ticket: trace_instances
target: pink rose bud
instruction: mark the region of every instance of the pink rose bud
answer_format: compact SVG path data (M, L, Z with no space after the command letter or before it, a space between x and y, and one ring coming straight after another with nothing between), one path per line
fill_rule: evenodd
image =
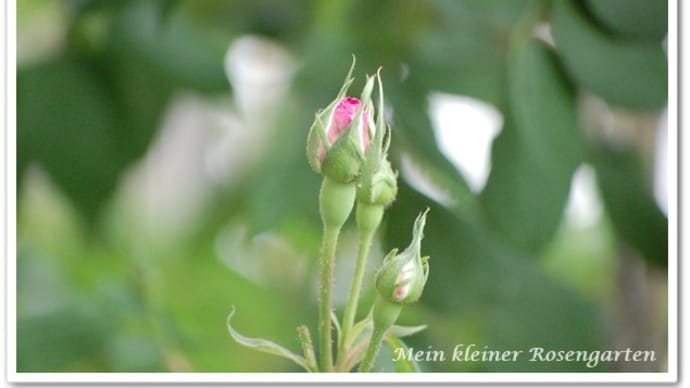
M332 118L329 122L327 128L327 135L328 145L332 146L338 139L350 126L361 104L359 99L349 96L342 99L335 108ZM325 147L322 145L319 150L319 157L322 162L326 155Z
M354 61L337 97L324 109L317 113L309 133L307 141L307 157L312 168L317 172L337 182L346 183L355 181L360 173L360 168L372 137L371 130L375 129L372 116L374 111L371 96L376 76L368 77L360 99L353 97L346 96L347 91L353 80L351 76L354 65Z

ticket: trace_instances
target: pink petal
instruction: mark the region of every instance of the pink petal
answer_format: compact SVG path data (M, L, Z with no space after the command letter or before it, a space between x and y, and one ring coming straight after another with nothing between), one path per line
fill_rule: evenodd
M362 129L362 144L363 152L366 152L370 144L369 129L369 118L368 120L369 112L365 110L362 114L362 120L363 124Z
M328 129L328 141L331 146L350 125L360 105L360 100L353 97L344 97L338 104L334 112L332 121Z

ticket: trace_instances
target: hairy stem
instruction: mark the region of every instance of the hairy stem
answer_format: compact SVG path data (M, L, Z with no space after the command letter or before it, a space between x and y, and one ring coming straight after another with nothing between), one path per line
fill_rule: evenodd
M321 372L333 371L333 362L331 330L333 275L338 237L341 229L352 210L354 203L356 191L355 183L340 183L324 177L319 195L319 208L324 228L320 264L319 324L320 360Z
M379 295L374 302L373 315L373 320L374 326L373 331L364 359L360 365L359 372L367 372L371 370L373 362L380 348L384 334L397 320L402 309L402 305L397 303L392 303L386 300Z
M332 371L333 367L331 329L331 320L330 316L332 308L333 270L334 270L336 246L340 229L334 228L324 227L321 264L319 311L319 332L321 371Z
M356 211L356 219L359 237L358 248L355 271L343 318L342 335L338 356L338 367L341 367L346 355L350 332L354 324L355 317L357 312L358 304L369 253L375 233L381 221L384 211L383 206L377 205L368 205L358 201Z
M350 332L352 328L357 310L360 292L366 267L366 263L374 233L367 233L364 235L360 236L358 250L356 265L355 271L352 284L344 314L342 332L343 341L347 341Z
M359 372L370 372L373 366L373 363L377 355L379 350L382 343L383 337L386 329L378 327L375 327L372 334L365 356L361 363L359 368Z

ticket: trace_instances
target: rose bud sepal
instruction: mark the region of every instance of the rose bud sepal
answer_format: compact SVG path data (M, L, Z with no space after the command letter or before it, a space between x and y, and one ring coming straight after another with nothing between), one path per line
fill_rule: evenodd
M319 111L315 114L315 118L309 131L307 139L307 157L310 167L316 172L322 174L322 163L325 156L326 149L330 147L329 134L329 130L337 129L342 131L346 128L334 128L336 116L336 112L343 102L350 86L354 80L352 73L356 62L353 55L353 61L339 92L334 100L325 108ZM339 123L349 127L349 122L344 123ZM359 101L357 100L357 109L359 106Z

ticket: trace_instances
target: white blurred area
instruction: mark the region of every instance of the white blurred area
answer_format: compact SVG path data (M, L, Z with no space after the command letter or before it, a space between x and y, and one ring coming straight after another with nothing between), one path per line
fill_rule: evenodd
M668 216L668 162L668 145L669 141L668 128L668 112L666 109L658 120L658 130L656 134L655 143L654 178L654 193L657 203L663 212Z
M594 168L588 164L582 164L575 172L572 179L569 196L565 211L565 221L567 225L579 227L587 227L592 226L599 222L602 212L602 201L597 190L596 181L596 177Z
M493 140L499 133L503 124L503 118L500 112L491 105L470 97L434 92L429 95L429 110L436 137L437 144L442 152L462 173L471 189L476 193L482 190L487 180L490 168L490 151Z
M235 103L239 113L250 128L256 128L265 127L287 95L291 79L296 69L296 64L287 49L278 43L266 38L250 35L245 35L232 42L225 56L225 71L228 79L233 88Z
M225 73L233 89L234 109L232 113L225 109L223 114L217 114L218 119L226 123L225 130L217 131L214 141L210 144L205 162L206 172L217 183L221 184L232 180L238 172L258 159L270 133L275 115L288 95L291 79L296 69L295 61L286 48L271 40L250 35L246 35L235 40L229 47L225 57Z
M284 47L267 39L244 35L230 44L225 59L225 69L235 99L210 100L192 92L183 92L176 95L168 107L159 131L143 161L133 168L125 178L124 187L127 206L142 222L146 232L171 237L184 232L201 214L205 202L213 187L233 180L244 173L260 156L260 151L268 137L276 111L287 96L291 78L295 68L294 61Z
M500 112L493 106L484 102L470 97L437 92L433 92L428 96L429 106L429 113L435 134L436 141L440 150L464 177L471 190L475 193L481 192L487 180L490 168L491 145L494 139L500 132L503 122L503 118ZM442 205L447 206L453 206L453 199L450 194L433 182L414 158L404 153L401 157L401 173L404 179L420 192Z

